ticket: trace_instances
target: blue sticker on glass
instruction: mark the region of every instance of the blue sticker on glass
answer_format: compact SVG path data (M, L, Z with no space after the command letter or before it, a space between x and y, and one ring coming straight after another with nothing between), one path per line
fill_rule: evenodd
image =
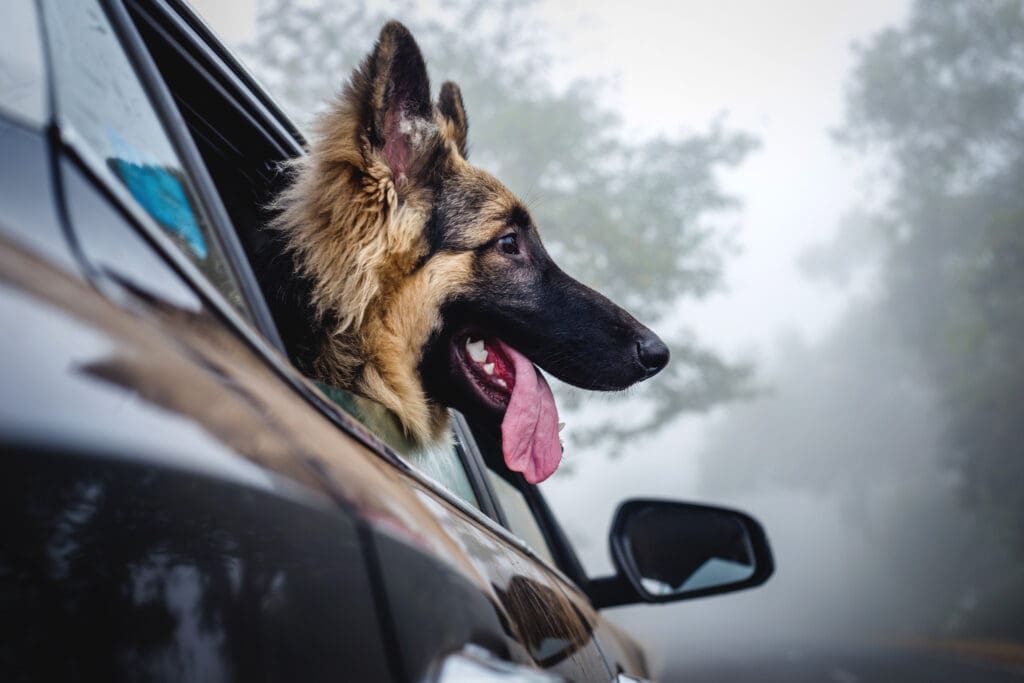
M163 165L129 159L140 158L140 153L115 132L107 131L118 157L110 160L111 168L122 180L131 194L143 207L146 211L166 229L182 238L194 254L201 259L205 259L208 252L206 241L199 226L182 182L179 178L181 172Z
M146 165L140 165L115 158L114 163L115 169L131 193L154 219L167 229L183 238L193 252L201 259L205 259L207 255L207 245L190 206L183 186L173 173L165 168Z

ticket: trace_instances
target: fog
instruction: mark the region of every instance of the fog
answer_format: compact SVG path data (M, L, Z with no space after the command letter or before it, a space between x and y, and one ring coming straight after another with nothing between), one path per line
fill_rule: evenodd
M658 670L668 679L704 671L707 662L765 656L793 660L864 647L925 648L939 659L960 644L1002 643L1005 661L1024 662L1024 573L1022 567L1021 442L1024 221L1019 193L1024 155L1020 69L1024 22L1021 4L867 2L561 3L550 0L524 6L529 33L496 60L528 59L538 44L545 55L540 74L553 98L593 81L592 106L621 118L609 131L632 145L665 137L667 146L719 127L757 142L731 162L724 150L708 156L714 185L735 202L684 207L680 220L728 235L693 254L721 257L710 287L686 289L642 311L659 331L697 341L727 364L751 367L739 390L726 389L640 434L568 448L565 467L542 487L592 575L608 574L607 530L617 503L638 495L693 500L742 508L763 522L773 545L778 570L766 585L751 591L672 605L610 609L608 615L645 639ZM500 116L474 124L474 105L501 108L491 92L475 91L470 66L424 50L436 84L452 76L463 85L472 130L482 135L481 156L515 178L518 167L501 154L502 145L529 146L530 139L503 140ZM661 401L656 377L650 387L613 399L567 393L570 438L575 426L643 420ZM243 48L254 40L258 12L251 3L227 3L196 2L227 40ZM348 73L324 74L306 90L277 93L278 67L256 59L252 69L292 108L309 109ZM555 233L552 239L594 287L644 296L632 281L604 280L571 236ZM366 11L394 15L413 26L452 22L454 2L427 6L398 3ZM527 188L542 208L547 196L558 212L558 192L539 175ZM643 207L657 207L664 196L638 196L626 220L644 223ZM370 48L369 38L338 46L343 66ZM530 127L542 139L546 119L539 117ZM437 62L458 73L436 73Z

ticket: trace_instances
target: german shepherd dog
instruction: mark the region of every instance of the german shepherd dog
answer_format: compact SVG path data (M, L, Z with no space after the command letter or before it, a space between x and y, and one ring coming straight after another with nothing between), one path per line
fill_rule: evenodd
M297 362L317 380L369 399L391 411L409 442L423 446L448 437L448 406L462 411L475 426L500 435L506 464L533 484L550 476L561 460L558 417L551 391L535 365L566 382L590 390L620 390L657 373L668 363L669 349L656 335L608 299L565 274L550 258L527 208L501 182L467 161L468 120L458 85L445 82L434 104L423 57L411 33L398 22L385 24L374 48L355 71L339 98L319 119L306 156L295 161L289 186L279 195L272 227L284 242L297 278L306 281L309 312L307 342Z

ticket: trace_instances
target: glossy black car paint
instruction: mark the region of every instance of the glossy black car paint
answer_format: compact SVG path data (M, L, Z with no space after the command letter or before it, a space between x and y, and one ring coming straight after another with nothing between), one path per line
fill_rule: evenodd
M0 521L4 632L0 645L0 670L6 680L388 680L388 661L356 523L327 500L287 486L261 485L161 466L148 466L122 454L78 452L52 447L20 448L6 453L0 492L9 510Z

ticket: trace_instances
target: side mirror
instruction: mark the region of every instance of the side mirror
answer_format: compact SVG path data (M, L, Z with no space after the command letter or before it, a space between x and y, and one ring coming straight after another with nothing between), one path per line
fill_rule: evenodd
M643 601L659 603L683 600L748 588L764 583L773 574L774 562L766 536L758 521L743 513L725 508L669 501L637 499L624 502L617 510L610 534L611 553L618 572L617 576L591 581L591 597L598 608Z

